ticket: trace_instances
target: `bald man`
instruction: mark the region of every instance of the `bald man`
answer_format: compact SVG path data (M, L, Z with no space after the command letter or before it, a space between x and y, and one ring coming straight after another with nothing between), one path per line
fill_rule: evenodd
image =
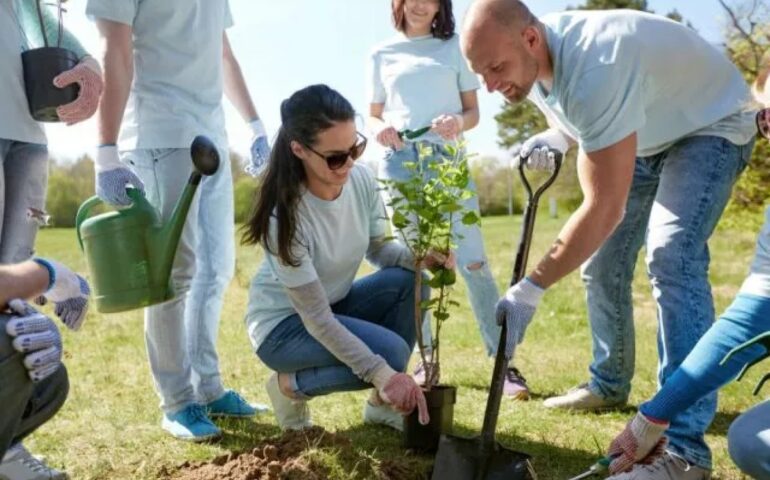
M601 410L626 404L634 370L634 333L631 288L636 257L643 244L659 323L659 382L663 384L713 322L714 310L708 276L709 254L707 242L730 196L731 188L750 158L756 132L754 108L750 107L750 93L739 72L724 55L687 27L659 16L633 11L573 11L537 18L518 0L476 0L463 23L462 47L472 69L483 77L489 91L500 91L509 102L530 99L547 117L550 129L526 141L522 149L530 167L546 166L553 161L548 148L565 152L576 143L579 147L577 169L585 200L569 219L550 250L525 280L510 288L498 304L498 321L506 321L514 343L520 343L544 290L582 265L594 346L590 381L565 395L546 400L546 406L582 410ZM671 419L669 454L659 458L655 474L632 472L623 479L708 479L712 458L702 435L715 414L716 396L711 394Z

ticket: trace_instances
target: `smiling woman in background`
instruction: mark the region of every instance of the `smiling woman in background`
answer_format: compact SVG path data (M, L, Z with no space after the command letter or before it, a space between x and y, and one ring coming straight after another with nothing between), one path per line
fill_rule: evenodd
M480 85L478 79L468 68L460 50L452 8L452 0L392 0L392 21L399 34L374 48L368 61L367 86L370 105L369 127L378 143L387 149L379 168L379 177L397 180L406 179L412 174L403 164L418 161L418 151L425 149L431 152L431 159L448 155L444 145L462 139L463 132L475 128L480 118L476 91ZM456 252L460 271L467 285L469 299L488 354L495 355L500 333L495 317L495 307L499 293L486 256L481 231L478 225L466 226L459 222L454 227L460 239ZM516 369L511 367L506 374L505 393L513 398L526 399L529 393L524 379ZM429 131L413 142L405 143L398 131L420 129L430 127ZM431 344L430 323L425 321L423 334L428 352ZM469 210L479 212L478 199L474 195L464 206ZM419 363L414 373L418 382L425 382L425 368ZM469 189L476 191L475 183L471 182Z

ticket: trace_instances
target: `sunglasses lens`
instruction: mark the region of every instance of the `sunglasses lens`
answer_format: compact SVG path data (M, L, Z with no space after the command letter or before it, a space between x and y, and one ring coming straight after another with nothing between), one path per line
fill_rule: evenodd
M338 154L327 156L326 159L328 167L332 170L335 170L340 168L346 164L349 155L347 153L343 154Z

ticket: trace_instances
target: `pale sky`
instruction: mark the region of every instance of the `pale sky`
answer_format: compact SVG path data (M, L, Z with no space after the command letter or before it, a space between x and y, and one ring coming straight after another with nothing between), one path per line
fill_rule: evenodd
M313 83L325 83L338 90L350 100L359 113L367 112L364 77L366 56L372 46L394 34L390 21L390 0L229 0L236 24L227 32L243 71L252 96L271 138L279 126L279 103L296 90ZM723 14L716 0L649 0L650 7L662 15L675 8L711 43L722 43ZM73 158L92 151L97 141L94 119L74 127L48 126L50 150L55 158ZM487 93L483 88L479 92L481 115L480 125L466 135L470 150L485 155L501 155L497 142L497 127L494 118L504 101L499 95ZM80 38L86 49L98 56L99 40L94 26L84 15L86 0L69 0L64 24ZM248 150L249 131L235 110L225 101L226 119L231 148L243 153ZM562 10L568 5L581 4L582 0L529 0L528 4L536 15ZM459 26L471 0L454 0L455 17ZM374 158L382 153L376 148L370 148L366 156Z

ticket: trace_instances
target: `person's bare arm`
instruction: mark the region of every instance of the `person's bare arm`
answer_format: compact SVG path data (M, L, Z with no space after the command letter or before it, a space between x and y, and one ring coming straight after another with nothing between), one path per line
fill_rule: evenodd
M529 278L540 287L547 288L577 268L593 254L611 234L624 217L626 203L632 182L635 163L637 139L635 133L609 147L589 153L580 152L577 162L579 180L584 196L581 206L572 214L548 253L530 274Z
M477 92L476 90L470 90L472 91L461 92L462 113L463 121L463 131L468 131L478 125L480 115Z
M227 34L223 32L223 64L224 92L226 96L246 122L250 122L259 118L258 114L251 97L244 77L239 64L232 50Z
M103 44L102 53L102 63L104 70L104 90L101 100L98 115L99 141L101 145L112 145L116 144L133 79L133 39L132 26L99 18L96 23Z
M27 299L44 293L48 287L50 281L49 272L47 268L33 261L27 261L22 263L11 265L0 265L0 307L6 308L8 301L19 298L23 299Z

